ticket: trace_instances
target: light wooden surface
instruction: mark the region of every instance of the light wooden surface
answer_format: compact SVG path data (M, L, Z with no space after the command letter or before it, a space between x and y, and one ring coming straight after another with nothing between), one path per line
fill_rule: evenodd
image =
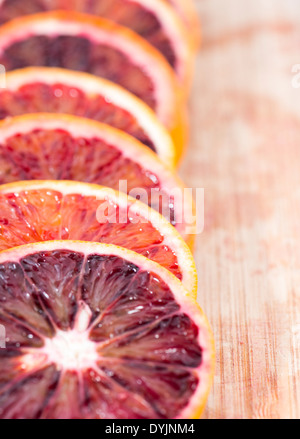
M191 119L191 147L182 166L182 174L187 186L205 188L205 231L198 236L196 256L199 275L199 301L209 318L215 335L217 360L216 377L204 418L300 418L300 88L292 87L292 67L300 62L300 0L198 0L197 3L203 26L203 47L198 59L193 97L190 105Z

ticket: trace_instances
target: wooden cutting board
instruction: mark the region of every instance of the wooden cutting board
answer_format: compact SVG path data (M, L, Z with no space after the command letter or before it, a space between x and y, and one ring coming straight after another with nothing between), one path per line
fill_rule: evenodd
M194 88L190 105L191 123L191 145L180 171L188 187L205 188L205 230L197 238L196 258L199 276L199 301L209 318L215 335L217 363L215 380L204 418L300 418L300 78L296 74L300 69L300 4L297 0L199 0L197 4L203 27L203 46L198 58Z

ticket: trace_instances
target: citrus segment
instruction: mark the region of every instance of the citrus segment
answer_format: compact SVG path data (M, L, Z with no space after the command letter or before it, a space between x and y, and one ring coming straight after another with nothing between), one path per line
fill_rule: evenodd
M196 268L191 252L178 233L165 219L142 203L130 198L123 194L104 187L89 184L59 181L49 181L41 182L21 182L0 186L0 251L25 244L50 240L70 240L93 241L118 245L139 253L160 264L172 272L185 286L192 293L196 296L197 288Z
M115 246L80 242L53 241L15 248L0 254L0 320L14 337L7 339L6 349L0 350L0 405L1 417L5 419L67 418L120 419L164 419L197 417L203 409L212 380L214 361L212 336L205 317L199 307L175 277L157 264L133 252ZM47 336L31 323L36 320L44 321L43 327L49 328ZM28 334L24 343L18 333ZM17 307L19 311L17 317L12 311Z
M0 123L0 184L23 180L73 180L91 183L95 183L128 193L135 198L139 199L164 215L178 230L185 240L191 244L194 236L196 219L191 194L185 190L183 185L166 166L162 164L155 154L127 134L103 124L86 119L72 116L43 114L21 116L5 120Z

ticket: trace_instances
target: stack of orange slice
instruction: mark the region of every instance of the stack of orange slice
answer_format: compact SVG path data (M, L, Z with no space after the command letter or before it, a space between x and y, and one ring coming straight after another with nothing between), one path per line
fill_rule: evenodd
M174 171L186 146L188 137L186 104L193 75L193 66L200 36L193 2L177 0L1 0L0 5L0 62L6 70L5 87L0 92L0 326L6 340L0 340L0 418L7 419L166 419L199 417L203 411L212 381L214 368L214 351L212 334L206 318L197 304L197 274L191 250L196 232L196 210L192 198Z

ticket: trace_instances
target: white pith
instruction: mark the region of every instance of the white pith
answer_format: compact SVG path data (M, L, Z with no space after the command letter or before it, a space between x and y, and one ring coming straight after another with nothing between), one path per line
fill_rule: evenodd
M95 367L99 357L96 343L90 340L88 329L89 324L92 313L88 305L81 303L76 317L76 321L73 329L68 331L56 330L56 335L52 338L44 338L44 347L37 349L28 349L21 358L21 369L27 372L47 364L55 364L58 370L84 370Z
M92 313L88 305L81 303L76 318L76 322L73 330L65 331L58 330L52 340L49 338L45 339L45 346L40 350L46 354L49 361L55 363L60 368L67 370L80 370L95 366L96 362L99 358L96 349L96 343L95 343L89 339L88 327Z
M54 338L52 339L47 338L45 346L41 350L41 354L45 353L49 362L51 363L55 363L59 369L70 370L82 370L90 368L96 365L96 363L98 356L96 349L96 344L90 340L87 333L82 333L75 330L72 330L67 332L63 331L58 331Z

